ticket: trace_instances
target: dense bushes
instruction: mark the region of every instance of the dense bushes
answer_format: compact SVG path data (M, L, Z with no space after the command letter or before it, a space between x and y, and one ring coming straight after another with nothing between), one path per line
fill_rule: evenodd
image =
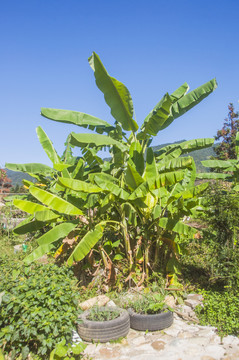
M183 271L183 275L192 279L197 282L198 286L209 289L213 285L214 289L223 290L227 289L233 292L238 288L239 282L239 229L238 225L239 211L239 194L230 189L230 185L216 184L211 185L204 199L204 210L200 218L200 225L203 229L201 238L195 240L187 245L188 254L182 256Z
M199 317L201 324L206 325L211 325L217 327L220 336L231 335L239 335L239 325L238 321L239 313L239 299L238 295L233 295L228 292L221 292L223 293L215 292L204 292L204 300L203 307L199 306L196 309L197 314Z
M238 226L239 210L239 194L231 189L230 183L215 183L210 186L204 198L204 211L200 218L199 224L204 228L202 238L196 239L190 244L188 244L188 253L183 255L182 260L182 272L183 278L189 280L190 284L199 288L207 289L207 291L203 291L204 300L203 307L198 307L196 311L200 320L201 324L215 326L221 336L230 335L239 335L239 327L238 323L239 307L238 287L239 283L239 246L238 242L239 238Z
M63 266L59 268L55 265L49 264L38 264L28 267L13 262L9 263L8 258L0 259L0 323L0 345L6 353L10 352L13 359L21 353L24 360L30 352L42 358L46 358L59 342L70 342L77 317L77 306L78 298L76 288L76 281L70 269Z

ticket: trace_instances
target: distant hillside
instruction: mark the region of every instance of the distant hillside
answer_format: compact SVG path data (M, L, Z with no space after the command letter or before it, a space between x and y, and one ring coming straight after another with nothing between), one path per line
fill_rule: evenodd
M22 185L22 180L24 179L32 181L34 181L34 179L30 176L27 174L21 172L17 172L10 170L6 169L8 178L12 180L12 185L14 186L18 185Z

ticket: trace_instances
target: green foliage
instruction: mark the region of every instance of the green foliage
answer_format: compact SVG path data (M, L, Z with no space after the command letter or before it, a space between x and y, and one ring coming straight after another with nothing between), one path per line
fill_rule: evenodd
M112 320L120 316L120 311L116 309L113 310L106 307L104 308L95 306L91 309L87 319L93 321L107 321Z
M215 326L218 330L219 335L222 337L228 335L239 335L239 324L238 320L239 314L239 300L238 291L234 296L230 293L226 292L203 292L204 301L203 302L203 307L197 306L195 310L199 318L202 325L208 325Z
M239 238L239 229L238 225L239 209L239 194L225 184L216 183L212 185L211 184L205 195L203 204L204 206L204 211L201 216L206 222L208 226L208 230L214 235L213 237L216 242L222 246L225 246L229 248L236 248Z
M55 349L51 352L49 360L58 360L62 359L66 360L71 359L73 360L82 359L81 353L84 351L87 346L85 343L81 342L77 344L72 344L74 345L68 344L66 346L66 342L65 339L56 345Z
M132 300L134 301L128 301L127 307L129 307L133 309L136 313L143 314L155 314L168 311L174 311L164 302L165 296L162 294L149 292L151 293L143 294L139 295L138 298Z
M239 194L232 189L230 184L222 183L216 183L210 185L201 204L203 211L197 213L197 217L196 221L198 225L202 230L202 238L195 239L192 244L185 244L188 252L182 255L183 275L199 286L208 289L213 286L213 288L222 290L226 288L233 293L239 284L239 246L238 242L239 238L239 229L238 225L239 209Z
M97 87L103 92L105 100L115 120L114 126L102 120L80 112L42 108L42 115L51 120L73 124L96 131L96 133L72 133L68 135L63 156L59 157L50 140L43 130L38 126L37 133L42 147L53 164L52 168L41 164L7 164L9 169L29 173L37 179L37 184L29 184L29 193L23 201L15 201L15 205L32 215L23 226L19 226L15 231L22 233L38 228L47 229L44 241L25 261L33 261L43 254L52 250L61 238L58 231L65 223L76 224L74 229L64 232L64 236L73 239L67 250L68 265L82 260L94 249L101 258L106 270L110 272L108 280L114 282L115 274L111 260L104 248L106 230L114 228L115 233L120 233L120 239L123 244L125 256L128 262L129 279L133 279L137 272L148 278L152 270L176 269L177 256L180 252L180 247L176 240L183 236L192 237L196 232L180 220L186 215L190 215L193 209L199 205L200 197L205 188L197 188L197 191L192 190L196 174L195 163L191 157L179 158L180 155L185 155L192 151L209 147L213 144L214 139L196 139L162 148L157 155L149 145L157 133L167 127L176 119L198 104L216 89L217 85L215 78L188 93L189 87L186 82L171 94L166 93L145 119L140 130L136 120L131 96L129 91L124 84L109 75L97 54L93 53L89 59L89 63L94 73ZM96 153L108 147L111 156L109 160L104 162ZM81 149L82 158L74 158L71 150L75 145ZM113 252L114 262L120 260L121 254ZM62 252L65 247L61 245L56 252Z
M211 186L205 198L204 206L205 206L204 212L202 216L207 225L207 234L205 240L208 245L209 250L211 254L212 277L216 280L220 280L225 286L233 287L239 285L239 274L238 270L239 260L239 246L238 242L239 238L239 229L238 225L239 209L239 194L228 187L219 184L211 185Z
M55 265L47 264L37 264L27 267L17 262L9 262L9 258L0 258L0 293L2 294L0 310L0 345L6 353L11 353L12 359L21 354L23 359L26 359L29 353L37 355L41 358L46 358L59 342L64 341L67 343L71 341L72 333L76 323L78 310L77 311L78 298L76 284L71 270L63 266L60 268Z
M228 106L228 117L224 120L224 124L222 129L217 131L217 135L215 136L215 140L221 140L221 143L217 145L214 149L214 150L216 154L216 158L222 160L232 159L236 159L237 158L236 149L237 144L236 143L236 134L239 130L239 113L234 111L234 107L232 103L231 102Z

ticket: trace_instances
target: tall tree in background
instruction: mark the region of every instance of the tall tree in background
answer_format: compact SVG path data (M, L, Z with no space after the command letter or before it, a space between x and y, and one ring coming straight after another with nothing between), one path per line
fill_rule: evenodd
M236 134L239 130L239 113L234 111L234 106L231 102L228 106L228 111L229 109L228 116L224 119L224 124L222 129L217 131L217 135L215 136L215 140L220 140L220 144L215 147L214 150L216 154L216 158L222 160L232 159L236 159L237 158L235 149L236 143Z
M11 187L12 187L11 183L11 179L8 178L6 172L6 170L2 169L0 169L0 193L6 193L10 192Z

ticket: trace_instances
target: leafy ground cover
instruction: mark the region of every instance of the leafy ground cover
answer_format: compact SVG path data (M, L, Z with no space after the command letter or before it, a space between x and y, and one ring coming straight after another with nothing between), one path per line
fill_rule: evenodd
M78 314L78 294L76 285L76 281L71 270L63 266L59 267L53 264L35 264L30 266L26 266L19 261L9 261L9 257L5 256L0 258L0 292L1 296L0 317L0 345L5 353L10 353L12 360L21 355L24 360L30 354L39 358L46 358L56 347L60 343L71 343L72 331L75 327Z
M225 291L221 292L216 292L208 291L210 292L203 291L202 293L204 298L203 307L199 306L196 308L196 312L199 318L202 325L209 325L217 327L218 332L221 337L228 335L239 335L239 326L238 322L239 310L239 304L238 289L234 294L230 292Z

